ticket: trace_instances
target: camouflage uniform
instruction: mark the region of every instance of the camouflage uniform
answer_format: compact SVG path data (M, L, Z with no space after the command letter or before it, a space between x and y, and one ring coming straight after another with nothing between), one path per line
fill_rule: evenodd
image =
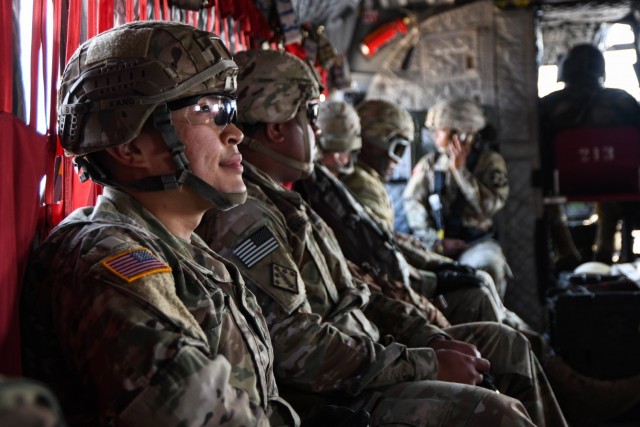
M55 397L45 386L34 381L24 378L8 378L0 376L0 424L4 427L62 427L66 426L62 412Z
M273 353L264 319L252 294L246 290L236 268L215 254L194 234L190 243L176 238L144 208L123 192L107 187L96 207L76 211L61 223L34 256L23 292L25 372L50 384L59 397L72 424L95 425L111 422L133 425L217 425L226 421L231 425L269 425L267 417L275 407L282 409L287 424L293 425L293 414L278 396L272 370ZM125 270L121 262L134 263L136 259L145 259L149 266Z
M394 211L391 199L384 185L384 178L374 169L359 159L356 163L353 173L342 177L341 179L370 214L386 227L388 230L392 231L394 222Z
M451 172L448 167L449 159L446 154L428 153L416 165L403 194L407 220L412 231L428 246L432 246L436 240L436 231L431 207L428 201L429 196L435 192L434 176L436 171L444 172L444 187L441 199L445 221L445 237L458 237L466 241L471 246L458 257L458 262L487 271L493 278L499 293L503 298L507 284L507 278L510 274L506 260L498 243L490 237L493 224L492 218L505 204L509 191L505 161L498 153L487 150L481 152L476 167L471 171L465 168L460 171ZM459 195L464 198L464 207L460 215L461 230L459 235L448 234L448 224L452 218L448 218Z
M71 425L181 426L192 425L233 425L237 426L300 425L298 415L279 397L273 374L273 351L264 317L253 295L246 290L237 268L211 251L191 230L206 209L229 209L247 198L240 174L226 171L205 175L203 163L192 158L210 148L212 162L239 155L236 147L243 135L235 126L235 97L238 68L218 36L178 22L146 21L123 25L102 33L82 44L70 59L61 78L58 111L60 141L67 154L74 156L83 178L107 185L96 206L79 209L66 218L37 249L30 264L22 298L25 373L46 382L58 395ZM229 180L229 185L213 185L220 175ZM200 145L195 137L207 137L209 145ZM128 156L130 146L137 156L134 163Z
M478 402L478 396L492 394L481 388L431 381L437 375L437 363L433 349L423 347L435 336L447 336L474 343L493 364L496 383L503 392L521 399L538 425L564 425L562 417L545 380L537 361L530 351L528 342L522 335L496 324L483 323L453 327L442 330L432 325L416 307L369 291L367 287L353 279L332 231L306 204L298 193L286 190L250 164L245 163L245 174L249 195L246 203L226 212L208 212L197 231L212 248L238 265L265 312L274 345L276 376L285 396L294 403L304 395L300 392L320 393L328 400L333 399L356 408L371 410L373 423L394 422L412 425L453 425ZM454 414L447 415L436 396L446 396L445 400L461 398ZM549 393L551 405L543 408L539 393ZM549 411L551 419L560 423L545 424L545 411ZM380 338L392 335L397 341ZM429 399L434 405L428 404L421 399Z

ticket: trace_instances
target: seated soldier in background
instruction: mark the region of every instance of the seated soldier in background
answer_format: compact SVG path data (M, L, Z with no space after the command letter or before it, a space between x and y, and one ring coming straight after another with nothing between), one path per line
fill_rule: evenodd
M27 378L13 378L0 376L0 426L7 427L66 427L65 420L56 398L47 387L42 384Z
M284 186L312 173L315 142L313 125L317 116L319 85L311 67L288 53L269 51L240 52L235 59L239 65L239 123L246 136L240 148L244 158L244 177L249 193L247 203L227 212L209 211L196 231L214 248L239 265L247 283L256 294L266 316L274 347L278 383L283 393L303 414L319 402L336 402L370 411L372 424L435 425L532 425L527 410L537 425L567 425L526 339L521 334L496 323L465 325L441 330L430 323L426 315L414 306L369 290L366 284L354 279L332 231L296 192L287 190ZM491 371L499 390L523 401L474 386L481 382L490 365L480 352L492 360ZM478 349L464 340L472 337L478 342Z
M624 90L603 87L605 75L605 62L603 54L597 47L587 44L582 44L573 47L561 61L558 72L559 80L565 82L565 88L548 95L539 100L540 151L545 191L552 195L552 172L554 168L553 143L556 135L563 130L586 127L614 127L627 126L640 128L640 106L635 98ZM638 208L638 202L596 202L596 212L598 216L595 243L594 260L611 264L614 250L614 236L618 220L622 218L623 210L632 206ZM552 204L546 206L551 228L551 236L556 254L555 264L558 270L574 269L582 260L574 243L567 224L565 215L560 204Z
M329 101L321 104L318 118L320 162L309 177L298 182L295 187L310 205L333 229L345 256L367 273L362 277L373 276L375 282L367 280L372 290L412 303L431 315L433 322L442 326L443 320L429 307L430 301L422 301L404 288L417 288L417 278L427 273L423 271L416 275L412 261L405 258L396 239L378 220L369 214L337 177L351 170L348 166L360 147L360 123L354 107L344 101ZM442 269L438 271L435 294L443 293L449 306L443 310L447 320L454 324L480 320L500 321L524 333L530 341L568 418L577 422L603 420L622 413L639 400L640 377L617 381L603 381L583 376L572 369L559 357L555 355L543 336L533 330L517 315L504 307L495 292L489 292L493 285L488 275L476 277L470 274L458 275L445 275L447 264L442 264ZM390 122L386 127L388 134L394 134L394 123L403 116L387 111L378 122ZM465 289L467 293L447 292L447 288ZM457 307L449 317L451 305ZM352 273L358 276L359 270Z
M22 318L25 373L48 384L57 395L70 425L176 426L181 425L215 426L224 425L244 426L299 425L298 414L279 396L272 370L274 359L267 326L253 295L245 287L237 268L211 250L193 231L207 209L225 210L245 201L246 193L237 145L244 135L234 124L237 65L218 36L175 22L151 21L126 24L100 34L80 46L70 60L62 76L59 100L59 136L66 153L74 156L84 175L106 187L96 206L78 209L65 219L38 248L31 261L22 296Z
M436 152L428 153L418 161L403 193L404 206L408 222L413 234L437 251L462 263L488 272L492 277L501 298L505 295L508 278L511 273L501 248L495 237L493 225L493 216L504 207L509 191L506 163L501 155L485 146L479 138L479 133L487 123L481 108L474 102L461 98L452 98L437 103L428 112L424 126L434 131ZM361 114L361 120L376 120L366 116Z
M320 162L345 183L332 185L321 171L298 183L297 189L305 193L309 203L335 231L345 256L362 268L372 267L371 271L379 280L385 275L408 284L422 295L437 302L449 321L455 324L479 321L505 321L502 312L509 313L513 321L508 325L524 330L524 322L512 313L500 309L502 304L491 278L485 273L456 263L451 259L438 254L410 237L392 230L393 213L388 195L378 173L366 164L358 164L359 171L356 178L353 165L362 145L360 119L354 107L345 102L329 101L321 104L318 118ZM383 144L397 136L404 137L402 147L406 147L413 139L413 121L408 113L397 105L384 101L375 101L379 114L376 125L376 140ZM373 229L376 236L367 237L379 241L366 244L362 241L362 227ZM379 164L386 164L390 174L397 163L386 154L380 154ZM355 196L346 185L349 183L360 192ZM336 209L335 205L340 203L350 205L343 209ZM339 192L344 197L334 200L335 192ZM362 251L363 246L377 249L373 251ZM390 247L395 250L396 255L390 257ZM379 197L382 201L378 204L373 202ZM368 204L363 206L360 200L365 200ZM385 223L380 217L384 217L389 220ZM439 296L444 295L446 302Z

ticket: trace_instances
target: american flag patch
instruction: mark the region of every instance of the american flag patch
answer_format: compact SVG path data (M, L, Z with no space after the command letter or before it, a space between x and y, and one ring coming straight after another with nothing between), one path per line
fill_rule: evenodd
M250 268L280 246L269 229L265 226L264 226L243 241L234 249L233 254L248 268Z
M147 249L141 247L126 251L111 257L102 262L102 265L110 271L128 282L131 282L137 279L150 274L162 272L171 272L172 270L166 263L157 257Z

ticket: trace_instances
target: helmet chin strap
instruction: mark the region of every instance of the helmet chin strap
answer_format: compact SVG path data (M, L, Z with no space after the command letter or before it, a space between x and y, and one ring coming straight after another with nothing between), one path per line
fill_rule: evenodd
M246 144L249 148L266 156L276 161L300 171L302 174L301 179L307 178L313 171L314 166L313 159L313 153L308 123L305 113L296 115L302 117L301 122L304 138L305 162L298 161L268 148L263 144L256 140L247 136L244 137L242 144Z
M180 141L175 128L172 123L171 118L170 111L166 103L160 105L153 111L152 115L154 127L160 132L165 143L171 151L173 156L173 161L176 167L176 171L175 175L163 175L149 178L161 182L163 189L176 188L184 185L220 210L227 210L245 202L247 197L247 192L233 193L226 193L219 191L196 175L188 167L189 163L184 151L184 144ZM172 182L175 178L176 183Z
M220 210L227 210L245 202L247 197L247 192L233 193L225 193L219 191L193 173L188 167L189 163L184 151L184 144L180 141L175 128L172 124L169 109L165 103L155 109L152 115L154 126L161 134L167 146L171 151L173 161L176 167L176 172L172 174L160 175L148 177L132 182L125 183L113 181L98 167L84 156L76 157L76 163L82 168L83 172L81 179L85 180L89 177L98 184L111 186L117 188L141 191L160 191L179 188L184 185Z

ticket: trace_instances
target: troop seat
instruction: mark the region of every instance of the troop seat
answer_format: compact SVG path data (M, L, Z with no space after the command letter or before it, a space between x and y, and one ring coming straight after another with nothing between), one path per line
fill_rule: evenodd
M558 133L553 142L554 164L554 193L568 200L591 200L595 201L634 200L640 199L640 128L625 126L623 127L589 127L570 129Z

